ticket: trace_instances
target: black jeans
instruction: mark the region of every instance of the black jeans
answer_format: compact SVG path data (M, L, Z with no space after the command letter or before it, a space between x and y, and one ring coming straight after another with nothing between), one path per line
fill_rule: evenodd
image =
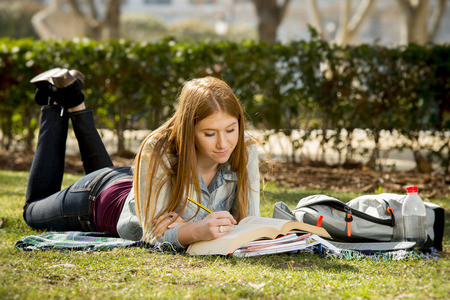
M94 200L98 193L112 183L124 179L132 178L130 167L116 168L113 164L95 127L92 108L89 108L66 115L60 116L60 108L56 106L44 106L42 110L38 142L29 177L24 210L24 219L29 226L36 229L62 231L95 231L93 220ZM61 191L61 187L64 171L66 145L69 117L72 122L74 132L77 139L84 168L86 175L69 187Z

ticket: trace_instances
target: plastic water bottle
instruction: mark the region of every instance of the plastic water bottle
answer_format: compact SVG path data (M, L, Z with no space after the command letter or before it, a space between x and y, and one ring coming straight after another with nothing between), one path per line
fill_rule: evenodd
M404 201L402 208L402 213L404 228L404 237L406 241L412 241L416 242L415 248L419 248L424 245L427 239L426 220L426 213L425 206L422 200L418 194L418 190L417 186L407 187L407 195Z

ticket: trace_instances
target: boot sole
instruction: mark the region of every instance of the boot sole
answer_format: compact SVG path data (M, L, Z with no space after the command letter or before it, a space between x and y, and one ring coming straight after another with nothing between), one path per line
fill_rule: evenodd
M34 77L30 81L31 83L44 82L46 81L53 85L57 88L64 88L74 83L77 79L84 83L84 77L82 73L76 70L70 70L58 68L55 68L44 72Z

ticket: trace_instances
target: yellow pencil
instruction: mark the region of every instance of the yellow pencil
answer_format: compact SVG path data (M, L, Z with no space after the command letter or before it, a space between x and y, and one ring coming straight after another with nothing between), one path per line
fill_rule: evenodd
M205 207L201 204L194 200L188 196L185 198L195 204L209 213L212 213L212 211Z

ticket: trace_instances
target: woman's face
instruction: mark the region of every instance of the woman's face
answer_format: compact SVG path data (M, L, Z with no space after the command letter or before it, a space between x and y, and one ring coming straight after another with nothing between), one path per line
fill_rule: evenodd
M197 153L197 160L199 168L206 168L215 167L219 164L227 162L237 144L239 136L239 126L238 119L224 112L219 111L202 120L195 125L195 142Z

